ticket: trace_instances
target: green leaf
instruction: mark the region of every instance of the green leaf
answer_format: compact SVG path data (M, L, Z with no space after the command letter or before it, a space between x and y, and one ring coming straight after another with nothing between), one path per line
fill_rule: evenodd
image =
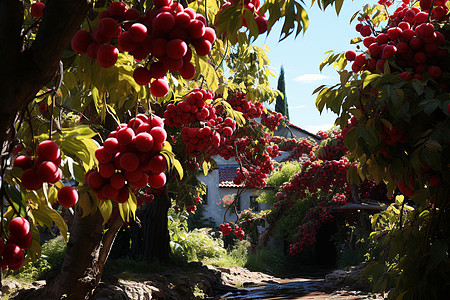
M130 209L129 214L130 212L130 215L133 220L135 219L135 215L137 208L137 201L136 197L134 193L130 192L129 194L129 198L127 202L128 202L128 206Z
M366 75L363 81L363 88L364 88L369 84L375 80L381 77L381 75L379 74L371 74L367 76Z
M206 161L203 161L202 166L204 176L207 176L210 168L211 168L211 163Z
M94 195L90 192L86 191L80 192L80 190L79 189L79 194L80 194L78 203L76 204L82 208L82 218L90 214L94 214L97 209L97 201L98 201L95 195Z
M107 224L106 223L109 219L112 213L113 207L112 201L111 200L108 200L104 201L99 201L98 206L103 218L103 224Z
M213 91L217 90L219 81L217 75L217 74L214 68L211 64L207 62L205 57L201 57L197 56L195 60L197 72L202 74L206 82L208 88L213 90Z
M334 4L335 6L335 10L337 14L338 16L340 12L343 4L344 0L335 0Z
M438 100L430 100L426 106L425 106L423 110L425 114L430 115L437 109L440 104L440 101Z
M173 165L177 171L177 172L179 176L181 181L183 179L184 173L181 163L180 164L179 160L175 159L174 158Z
M129 207L128 202L124 202L126 203L120 203L118 204L119 212L122 218L125 222L129 222L130 221L129 214Z
M426 142L425 147L431 151L435 152L442 151L442 147L440 143L434 140L430 139Z

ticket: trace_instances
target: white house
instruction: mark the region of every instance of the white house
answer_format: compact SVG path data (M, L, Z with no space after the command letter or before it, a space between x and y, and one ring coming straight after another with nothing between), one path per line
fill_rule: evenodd
M227 206L222 203L227 197L237 193L239 187L232 182L236 175L236 171L239 166L235 159L226 160L219 156L213 157L217 164L217 168L210 171L207 176L201 175L197 178L207 186L207 193L203 200L203 205L205 209L205 217L211 217L217 225L228 222L236 222L236 214L231 210L225 214ZM238 204L238 212L250 208L256 212L270 208L265 204L259 204L256 200L262 190L254 189L247 189L241 195ZM293 138L292 134L297 138L309 137L320 142L320 137L288 122L290 130L282 126L273 135L289 138ZM280 152L281 156L275 159L279 161L288 156L288 152L284 153Z

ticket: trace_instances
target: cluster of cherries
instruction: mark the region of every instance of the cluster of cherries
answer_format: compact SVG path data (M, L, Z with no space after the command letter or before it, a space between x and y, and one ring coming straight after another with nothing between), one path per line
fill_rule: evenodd
M322 160L333 160L341 158L344 155L348 153L348 149L344 146L344 139L340 131L334 131L326 140L324 144L316 150L316 157Z
M316 161L312 162L308 160L302 164L302 172L294 176L293 180L282 188L286 194L293 192L298 191L301 199L306 196L306 189L313 193L317 191L319 188L324 191L329 193L333 191L332 187L334 186L348 188L346 178L346 174L348 170L352 165L346 157L344 157L339 160L326 161L322 162Z
M160 189L166 184L166 176L164 172L167 168L167 164L164 156L159 153L164 144L167 136L162 119L157 116L147 116L143 114L138 114L135 118L131 119L128 123L119 125L116 130L111 132L103 145L95 151L95 155L99 163L98 170L92 170L86 174L85 181L89 186L93 188L98 198L103 201L110 199L114 200L118 203L123 203L127 201L129 197L129 189L140 189L145 188L148 184L155 189Z
M286 160L297 160L303 157L304 156L311 158L310 159L314 158L315 153L314 155L313 148L317 148L317 144L313 141L309 139L305 138L300 139L295 142L295 147L292 152Z
M181 101L176 104L169 104L164 114L165 119L164 121L167 126L176 127L184 126L181 131L182 141L186 145L185 152L187 155L200 156L203 152L210 156L216 155L225 138L232 136L236 128L236 123L231 117L222 118L212 104L207 103L213 99L213 95L212 91L207 91L196 87L188 96L186 100ZM193 125L189 127L183 125Z
M53 184L60 180L62 176L62 172L59 166L61 162L61 153L57 144L51 140L47 140L42 142L37 146L36 151L37 157L34 161L30 156L22 155L18 156L14 161L13 166L24 170L21 177L23 187L29 190L39 190L42 186L43 182L47 182Z
M223 234L224 235L226 236L230 234L233 230L230 224L228 223L224 224L220 224L219 227Z
M347 197L343 194L336 193L330 201L321 201L318 205L313 207L307 211L305 218L308 221L298 226L298 231L296 235L296 241L290 245L289 249L290 255L295 255L301 252L306 248L313 245L316 241L317 231L321 226L333 220L333 216L330 209L333 206L340 206L348 204Z
M31 156L32 152L27 150L27 155L20 155L14 160L13 167L17 167L23 170L21 177L22 186L28 190L39 190L44 182L54 184L62 179L62 171L59 167L61 160L61 152L57 144L51 140L47 140L42 142L37 146L36 151L37 156L34 162ZM70 186L66 186L58 190L57 198L59 203L65 208L71 207L77 203L78 199L78 193L76 189ZM23 144L17 144L12 153L16 155L24 149Z
M447 57L448 51L443 45L445 41L445 36L440 32L435 29L434 24L444 19L448 10L445 4L446 0L439 0L433 1L434 5L431 9L431 0L423 0L419 1L420 7L412 6L409 0L404 0L401 6L398 7L393 14L389 16L387 28L382 32L375 31L369 20L365 21L367 24L363 23L357 24L356 29L364 38L363 43L367 50L359 54L351 50L346 52L345 56L347 60L354 61L351 68L355 72L366 70L384 72L384 66L387 60L395 57L395 65L401 73L400 77L404 80L416 79L421 80L425 77L430 77L436 80L440 79L443 71L439 66L439 61ZM445 83L441 81L441 86L444 87ZM429 15L430 7L432 13Z
M245 235L243 231L239 226L235 224L234 227L234 231L233 229L229 223L225 223L227 224L220 224L219 227L222 232L224 236L230 235L233 230L237 238L241 240L245 238Z
M193 79L196 73L195 67L191 62L192 55L191 44L198 56L205 56L209 54L216 38L216 34L213 28L207 26L205 17L197 13L191 8L185 8L180 4L171 0L155 0L153 9L148 9L145 15L141 15L139 11L133 8L129 9L124 2L112 2L109 6L108 10L100 14L97 28L91 33L84 30L78 31L72 41L72 48L76 53L89 55L92 59L96 59L99 65L106 68L113 66L117 61L119 50L131 53L137 61L146 61L145 65L135 69L133 75L136 82L141 85L147 85L151 82L150 87L152 94L157 97L162 97L168 93L168 82L165 76L167 72L178 72L184 79ZM117 39L118 48L113 45Z
M228 98L226 101L232 106L234 110L241 112L242 112L244 118L247 119L253 119L261 117L263 113L263 105L260 103L255 103L255 104L251 102L246 100L246 94L241 91L237 91L239 92L232 93Z
M272 158L280 156L278 146L270 143L270 137L268 133L264 133L264 135L258 138L250 136L246 136L237 140L229 139L230 146L222 148L222 151L228 151L228 148L233 144L236 149L233 156L237 155L236 160L242 162L242 167L237 169L237 177L233 179L234 184L239 185L243 184L247 186L251 186L257 188L264 188L266 185L266 179L268 175L273 169L273 165ZM231 155L231 151L227 155Z
M196 88L189 94L185 100L177 102L176 104L172 104L167 105L166 111L164 113L164 122L167 126L174 127L181 127L189 124L207 120L211 119L215 114L215 108L207 101L213 99L213 94L212 90L208 91L202 89Z
M245 0L243 3L243 7L251 12L257 25L259 34L262 34L267 31L267 23L268 21L266 16L265 15L261 16L259 14L260 4L260 0ZM232 0L224 3L219 11L218 15L217 15L219 19L221 17L220 12L227 7L234 5L236 5L240 7L242 7L242 1L238 0ZM248 24L244 16L242 18L242 26L248 28Z
M32 237L30 229L30 225L28 221L21 217L15 217L10 221L8 225L9 237L6 245L1 237L0 240L0 266L1 270L5 270L7 267L11 270L16 270L20 268L23 264L24 260L24 254L23 250L27 249L31 246L32 242Z
M262 114L261 119L261 123L266 126L269 130L274 131L276 131L281 122L286 119L286 117L279 113L275 112L273 113L268 113Z

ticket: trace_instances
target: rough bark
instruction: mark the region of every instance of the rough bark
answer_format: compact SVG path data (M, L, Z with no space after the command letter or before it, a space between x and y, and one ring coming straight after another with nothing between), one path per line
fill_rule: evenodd
M84 299L92 292L96 285L96 278L99 272L99 268L97 264L101 248L101 244L103 233L103 219L101 214L97 209L96 213L86 216L82 219L82 211L80 207L76 211L66 252L61 268L47 278L47 283L42 289L26 291L13 298L14 299L60 299L64 294L69 299Z
M122 219L119 215L108 230L103 236L103 219L101 214L97 209L96 213L86 216L82 219L82 209L77 209L72 226L71 235L67 247L66 253L61 268L48 276L46 285L42 289L25 291L12 299L60 299L64 295L69 299L86 299L90 297L100 281L108 255L117 233L123 223Z
M166 190L156 197L154 201L146 206L139 214L140 224L135 223L131 224L132 245L130 251L130 256L134 259L145 259L149 261L156 259L163 261L168 261L170 258L170 240L168 228L168 210L170 206L170 200Z
M119 213L109 228L104 237L103 242L102 248L100 252L99 257L96 263L98 267L98 271L96 275L95 287L97 287L102 277L105 265L110 253L112 246L117 235L124 222L123 222L122 218Z
M0 88L2 92L0 96L0 132L10 132L17 112L23 110L28 103L33 100L35 96L42 87L53 79L59 67L59 63L63 52L70 43L71 39L80 26L89 8L90 0L47 0L42 20L36 38L28 48L25 44L23 25L23 0L2 0L0 4ZM11 142L14 137L14 134L0 135L0 145Z

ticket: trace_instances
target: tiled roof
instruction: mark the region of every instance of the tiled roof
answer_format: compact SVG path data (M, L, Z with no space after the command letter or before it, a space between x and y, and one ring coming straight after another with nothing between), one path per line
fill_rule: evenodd
M234 184L233 180L237 175L237 170L238 166L220 166L218 167L219 171L219 187L237 188L238 187L243 186Z

